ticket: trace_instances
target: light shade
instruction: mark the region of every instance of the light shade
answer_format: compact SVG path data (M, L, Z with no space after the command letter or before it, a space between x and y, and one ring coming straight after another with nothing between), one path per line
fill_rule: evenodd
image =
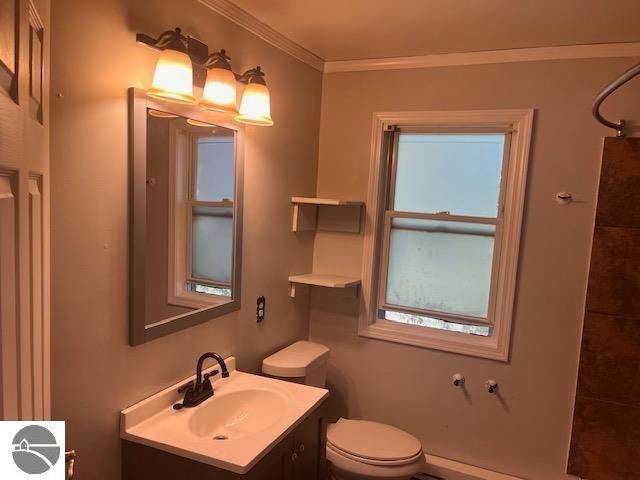
M188 118L187 117L186 122L186 123L192 126L198 127L211 128L216 128L216 125L205 122L199 120Z
M151 88L146 92L150 96L182 103L192 104L196 102L193 93L193 76L191 59L187 54L176 50L166 49L162 52L157 62Z
M215 67L208 70L202 98L199 105L206 109L220 112L237 114L236 99L236 80L233 72L228 69Z
M149 115L156 118L168 119L172 119L179 118L179 116L174 114L153 109L149 109L148 112Z
M273 126L273 121L270 114L270 97L268 88L264 85L260 83L249 83L244 90L238 115L234 118L239 122L253 125L266 126Z

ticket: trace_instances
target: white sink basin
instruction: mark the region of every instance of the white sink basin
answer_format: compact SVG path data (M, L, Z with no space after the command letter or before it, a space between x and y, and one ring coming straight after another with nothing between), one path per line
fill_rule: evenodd
M264 430L270 427L281 419L286 408L287 398L280 393L269 389L247 389L214 396L210 401L206 401L194 409L194 413L190 418L188 424L190 429L196 436L218 440L239 439Z
M193 378L186 379L122 411L120 434L122 439L142 444L241 474L245 473L312 412L328 395L327 390L245 373L235 370L235 359L231 357L225 360L231 374L229 378L221 379L219 374L212 378L215 395L196 407L174 410L172 406L183 399L177 392L177 388ZM217 366L204 370L210 371Z

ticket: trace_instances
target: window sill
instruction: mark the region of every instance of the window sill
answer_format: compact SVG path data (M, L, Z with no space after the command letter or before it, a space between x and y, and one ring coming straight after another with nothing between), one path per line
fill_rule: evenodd
M402 324L383 320L379 320L374 323L366 326L360 326L358 332L359 336L448 352L470 356L490 359L504 362L508 362L508 341L504 341L504 337L495 332L487 337L447 331L440 331L424 327ZM503 341L499 341L501 337Z
M170 297L168 303L172 305L184 307L200 309L203 308L208 308L227 303L231 301L231 297L219 297L215 299L209 298L212 297L205 294L193 293L184 293L181 295L175 295Z

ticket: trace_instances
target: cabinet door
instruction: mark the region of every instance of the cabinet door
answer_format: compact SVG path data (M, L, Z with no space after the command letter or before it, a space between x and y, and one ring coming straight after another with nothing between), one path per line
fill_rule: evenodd
M242 478L246 480L293 480L293 472L292 453L294 446L294 434L292 433L280 442L257 464L246 474Z
M293 446L294 450L292 455L293 463L293 478L296 480L324 480L326 467L326 419L322 412L324 408L321 407L311 414L294 432Z

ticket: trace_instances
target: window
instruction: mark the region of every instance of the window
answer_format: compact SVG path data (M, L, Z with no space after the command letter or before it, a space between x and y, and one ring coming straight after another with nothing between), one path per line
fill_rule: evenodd
M233 229L233 196L234 174L233 170L234 150L233 136L194 136L192 140L195 144L193 149L196 153L191 163L193 171L189 215L191 238L189 287L194 292L231 297L231 285Z
M368 206L375 212L367 229L363 283L365 303L359 330L362 335L415 345L504 360L508 358L508 346L515 291L516 271L532 115L532 111L487 111L483 112L412 112L404 114L377 114L374 133L374 147Z
M175 157L171 163L171 202L169 210L169 224L173 230L169 247L170 265L169 286L169 298L171 304L195 308L226 301L232 296L233 247L234 229L234 174L235 146L233 132L218 128L216 133L199 133L197 128L185 129L175 126L171 131L174 147Z

